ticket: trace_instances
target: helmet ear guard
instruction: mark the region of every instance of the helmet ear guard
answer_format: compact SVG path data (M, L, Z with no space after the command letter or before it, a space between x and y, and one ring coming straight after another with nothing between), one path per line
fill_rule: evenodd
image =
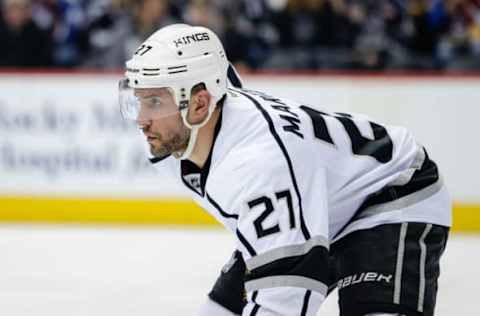
M193 151L196 140L198 136L199 129L205 125L210 119L215 109L216 105L218 101L217 101L212 97L209 104L208 109L207 117L201 122L196 124L191 124L188 120L188 114L189 108L188 106L180 111L182 118L184 124L191 130L190 139L186 149L181 155L173 155L179 159L188 159Z

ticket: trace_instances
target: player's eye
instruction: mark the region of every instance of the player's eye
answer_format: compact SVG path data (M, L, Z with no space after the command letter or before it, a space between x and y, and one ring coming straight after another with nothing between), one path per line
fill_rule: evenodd
M146 98L141 101L142 105L147 108L153 110L160 109L162 103L159 97L150 97L150 98Z

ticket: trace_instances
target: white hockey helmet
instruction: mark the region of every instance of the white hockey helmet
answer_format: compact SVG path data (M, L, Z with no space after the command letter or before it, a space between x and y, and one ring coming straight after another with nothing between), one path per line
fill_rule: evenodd
M174 24L163 28L154 33L140 46L126 65L125 79L120 88L170 88L180 111L185 110L188 106L192 87L203 82L213 98L212 111L216 103L227 93L227 78L228 62L222 45L215 33L205 27L182 24ZM125 114L132 113L129 111L121 112ZM121 104L123 106L132 104Z
M207 28L199 26L192 26L185 24L173 24L157 31L153 34L139 47L130 60L126 62L125 78L119 83L119 101L122 114L125 118L137 120L140 112L140 100L134 96L133 89L142 88L168 88L171 92L178 107L175 112L180 111L184 122L192 131L188 148L182 158L188 157L192 150L199 128L208 121L217 103L227 92L227 73L229 65L223 46L217 35ZM205 84L206 88L212 96L212 101L209 106L209 113L207 118L199 124L194 125L188 122L187 117L190 95L192 88L199 83ZM170 115L172 110L165 110L161 115Z

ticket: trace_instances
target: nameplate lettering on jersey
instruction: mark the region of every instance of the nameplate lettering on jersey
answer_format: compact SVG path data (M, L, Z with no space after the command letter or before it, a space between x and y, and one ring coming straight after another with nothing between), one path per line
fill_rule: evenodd
M185 175L183 176L185 181L188 183L189 187L197 192L197 193L202 194L201 185L201 181L200 179L201 177L199 173L193 173L195 174L191 174Z
M253 91L248 91L253 94L257 95L261 98L267 102L274 103L270 105L270 106L279 113L279 117L287 124L282 126L283 130L287 132L292 133L297 136L303 139L304 137L300 130L300 124L301 122L297 113L295 113L291 106L290 106L281 100L277 98L273 97L261 92Z
M204 32L205 33L197 33L185 36L173 41L175 45L178 48L180 46L189 44L193 42L198 42L208 40L210 39L208 33Z

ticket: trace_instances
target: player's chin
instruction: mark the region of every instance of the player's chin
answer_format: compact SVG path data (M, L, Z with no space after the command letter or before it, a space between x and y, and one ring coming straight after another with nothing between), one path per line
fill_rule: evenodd
M160 158L170 155L172 153L164 146L158 144L150 143L150 150L151 154L155 157Z

